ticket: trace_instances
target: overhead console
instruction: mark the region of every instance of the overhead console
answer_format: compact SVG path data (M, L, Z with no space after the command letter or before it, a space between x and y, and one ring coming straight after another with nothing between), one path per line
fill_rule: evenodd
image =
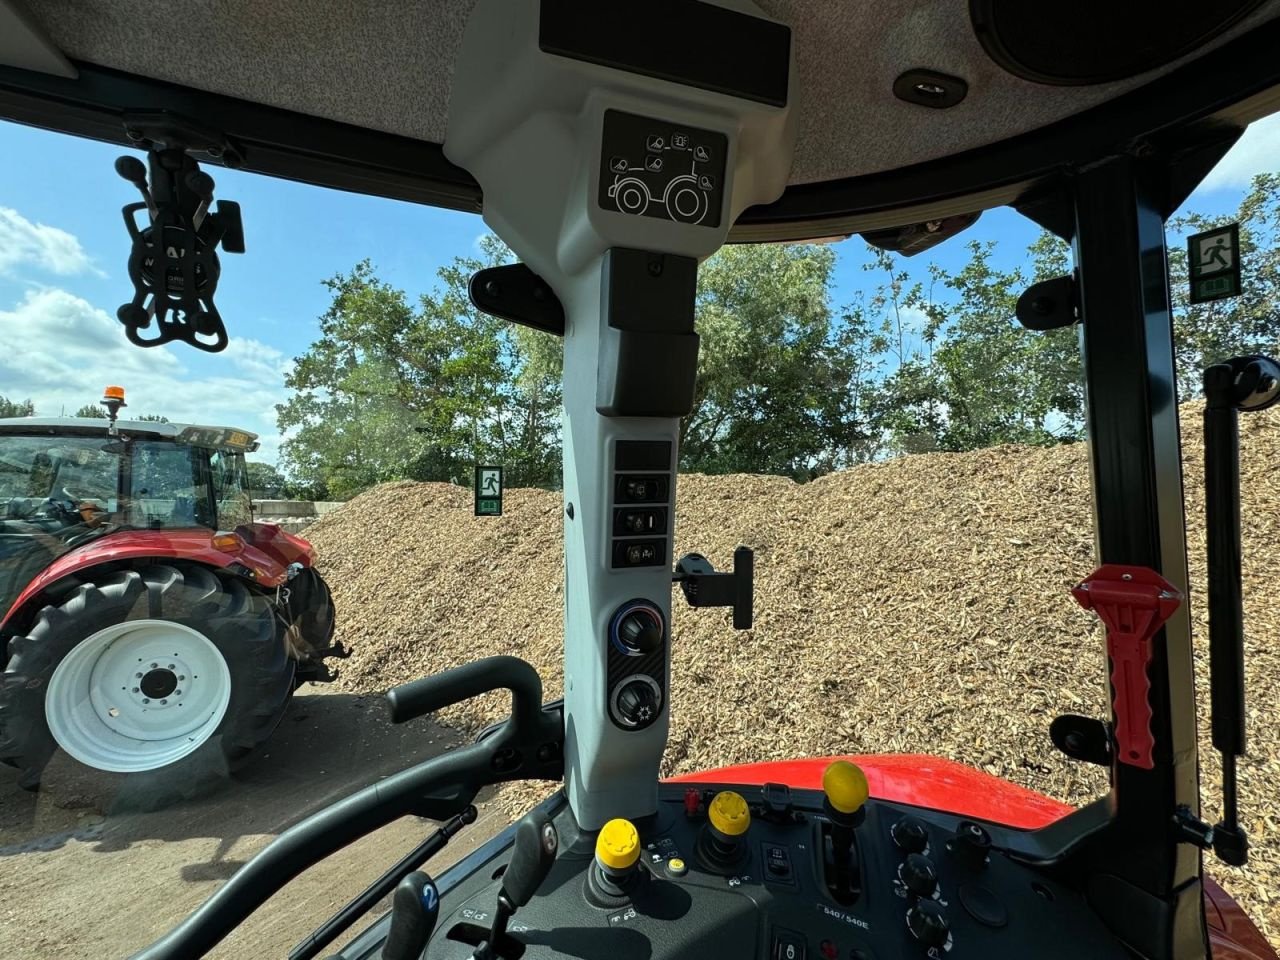
M445 153L484 188L484 219L526 265L507 273L525 289L544 283L563 307L563 324L537 324L564 336L565 663L566 789L579 827L594 831L616 817L649 817L657 810L657 777L670 717L670 615L674 557L679 420L693 408L699 342L694 320L698 262L718 249L742 209L778 198L787 183L795 137L791 31L744 0L719 3L657 0L625 18L607 3L479 1L466 30L453 84ZM688 594L702 576L711 602L711 568L676 572Z

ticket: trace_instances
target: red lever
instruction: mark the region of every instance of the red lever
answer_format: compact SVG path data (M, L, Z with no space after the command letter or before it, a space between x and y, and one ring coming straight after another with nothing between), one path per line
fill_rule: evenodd
M1150 680L1148 670L1152 657L1152 638L1177 609L1183 598L1181 592L1151 568L1105 563L1071 591L1080 605L1097 613L1107 629L1107 647L1112 666L1111 681L1114 692L1115 736L1119 761L1145 769L1153 768L1154 739L1151 730Z

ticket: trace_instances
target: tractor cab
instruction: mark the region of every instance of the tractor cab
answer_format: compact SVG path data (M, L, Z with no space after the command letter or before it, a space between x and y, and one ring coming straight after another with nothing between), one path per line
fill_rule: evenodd
M519 261L478 271L469 292L477 309L560 337L563 359L563 589L537 619L563 621L564 699L544 702L542 677L524 659L501 653L387 690L389 717L400 724L494 691L510 698L509 719L470 742L380 780L291 825L135 960L185 960L209 955L311 867L401 817L429 817L440 826L290 952L291 960L502 960L744 958L774 960L963 960L994 957L1112 960L1275 960L1273 948L1209 878L1217 863L1245 864L1249 844L1237 812L1236 758L1245 752L1237 420L1280 395L1280 369L1269 357L1224 357L1205 373L1207 516L1186 513L1181 455L1190 424L1179 423L1165 222L1250 123L1280 109L1280 2L1031 4L1018 0L884 4L757 0L656 0L635 6L564 0L455 0L426 4L72 4L2 2L11 30L0 56L0 115L137 149L115 164L127 187L128 284L118 333L141 348L177 344L218 354L236 322L215 307L222 252L245 252L238 205L214 202L211 164L480 214ZM663 778L674 703L672 600L733 610L732 630L753 626L755 556L746 543L727 561L675 550L682 422L693 402L704 333L695 327L698 271L723 244L861 236L882 249L917 253L1006 205L1071 245L1073 265L1027 289L1017 314L1026 327L1076 330L1083 359L1096 552L1062 596L1099 616L1097 654L1077 678L1105 699L1104 718L1071 717L1028 735L1108 770L1108 789L1073 809L974 769L926 756L813 757ZM446 871L428 861L472 821L482 789L518 780L551 781L555 795ZM1188 524L1209 529L1210 696L1196 694L1187 557ZM1223 773L1221 809L1202 808L1196 710L1209 710ZM101 498L108 513L125 505L51 480L36 493L64 514ZM723 662L745 653L727 623L717 656L705 660L706 696L716 697ZM128 490L162 518L179 509L175 486ZM921 693L880 687L883 711ZM724 722L771 724L768 711L729 716ZM207 497L191 510L215 510L210 452Z
M238 429L163 422L86 418L29 417L0 420L0 553L8 572L0 586L0 607L6 610L39 571L55 558L85 544L122 531L232 530L253 520L244 455L256 448L256 436Z

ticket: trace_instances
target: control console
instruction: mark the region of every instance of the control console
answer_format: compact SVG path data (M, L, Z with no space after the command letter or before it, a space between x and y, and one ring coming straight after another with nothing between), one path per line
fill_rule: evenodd
M560 851L537 892L511 920L495 953L490 933L512 849L509 833L492 841L441 877L439 922L423 957L432 960L468 960L477 954L509 960L596 957L612 960L725 957L767 960L894 960L1011 957L1120 959L1128 956L1076 892L1002 851L1016 832L1002 826L866 798L866 779L849 763L824 780L825 791L793 791L780 784L747 787L683 784L661 785L658 813L638 823L616 818L596 832L580 831L568 806L558 797L540 809L556 825ZM375 960L388 923L385 918L346 948L336 960Z

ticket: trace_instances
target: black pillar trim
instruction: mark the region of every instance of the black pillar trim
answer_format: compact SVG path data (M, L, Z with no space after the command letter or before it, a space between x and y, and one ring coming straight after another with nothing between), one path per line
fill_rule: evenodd
M1098 563L1137 564L1155 569L1184 591L1187 585L1185 527L1176 388L1164 227L1168 171L1165 162L1121 156L1085 169L1073 179L1075 255L1078 266ZM1113 761L1110 824L1074 857L1089 890L1107 889L1111 901L1123 890L1127 908L1103 910L1117 935L1151 959L1204 957L1206 951L1198 848L1179 842L1173 815L1179 804L1199 810L1194 689L1188 598L1156 637L1150 672L1155 768L1148 770Z

